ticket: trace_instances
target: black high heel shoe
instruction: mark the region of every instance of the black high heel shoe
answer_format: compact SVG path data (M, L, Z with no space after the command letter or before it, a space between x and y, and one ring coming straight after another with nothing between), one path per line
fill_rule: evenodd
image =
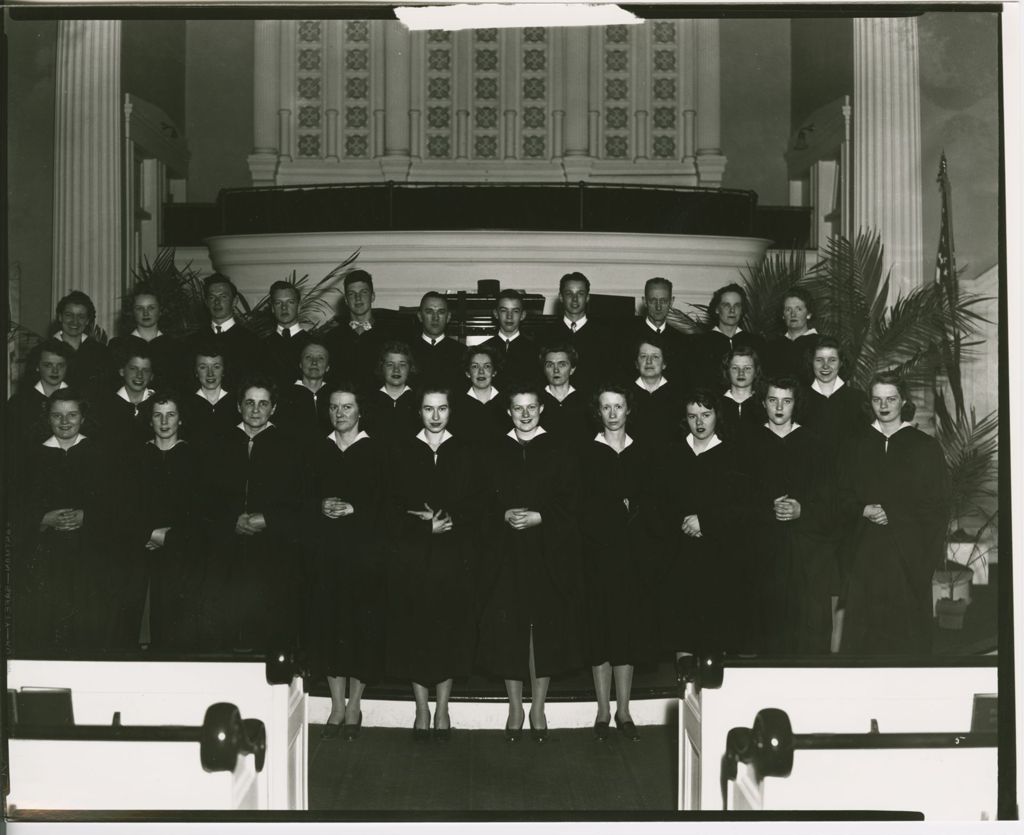
M341 723L334 723L326 722L320 733L320 739L333 739L338 737L342 727Z
M594 724L594 733L597 740L602 741L607 740L610 734L610 724L609 720L596 720Z
M343 737L348 741L352 741L357 738L361 729L362 717L361 710L356 724L350 724L346 723L341 726L341 732Z
M518 728L511 728L507 723L505 729L505 738L508 743L517 742L521 739L523 729L523 723L521 722Z
M640 741L640 736L637 730L635 723L631 720L620 721L616 715L615 720L616 729L626 738L634 742Z
M531 715L530 720L530 730L534 739L538 744L546 741L548 734L548 727L540 728L534 728Z

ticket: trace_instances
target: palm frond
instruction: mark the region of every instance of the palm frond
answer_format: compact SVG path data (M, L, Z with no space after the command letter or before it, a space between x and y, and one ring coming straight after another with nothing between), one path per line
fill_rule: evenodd
M741 273L741 279L748 298L748 309L744 311L745 327L769 338L783 334L784 328L781 313L786 292L805 278L805 259L803 251L769 251L757 264L748 264L746 270Z
M969 418L964 416L951 417L945 406L940 410L936 410L936 436L941 445L950 477L953 514L958 526L963 518L981 509L982 499L995 497L996 493L993 487L998 451L998 414L994 411L979 420L972 407Z

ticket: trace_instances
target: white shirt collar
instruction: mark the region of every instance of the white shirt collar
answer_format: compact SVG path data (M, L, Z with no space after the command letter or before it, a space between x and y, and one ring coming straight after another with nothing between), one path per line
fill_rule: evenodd
M791 337L787 331L784 335L787 340L795 342L798 339L804 336L815 335L819 334L815 328L809 328L797 337Z
M411 388L407 383L399 394L397 398L391 398L396 400L402 396L407 392L411 390ZM379 390L390 397L390 394L387 389L386 386L382 386Z
M126 387L122 386L116 393L117 396L124 401L136 406L140 405L150 398L155 392L154 390L148 388L145 390L143 398L137 403L132 402L128 395Z
M279 336L286 330L293 336L304 331L303 329L298 321L297 321L286 327L284 327L279 324L276 325L276 332Z
M434 337L429 336L425 332L421 332L421 338L426 344L431 345L433 340L437 341L435 344L441 343L445 338L445 334L442 333L441 335Z
M324 390L327 385L326 380L321 380L321 385L315 390L311 389L303 383L301 378L293 382L295 386L299 386L310 392L315 397L319 395Z
M53 434L50 438L43 442L43 445L50 448L61 448L59 441ZM80 433L71 444L69 448L76 446L87 437Z
M233 316L218 324L211 321L210 326L212 331L215 333L218 326L221 333L228 331L236 324Z
M659 334L664 332L668 328L667 322L660 326L656 325L649 317L645 317L645 325L652 331Z
M511 342L517 339L520 335L520 331L518 330L513 334L510 337L499 330L498 335L499 339L506 342Z
M688 434L686 438L687 443L694 452L695 455L699 455L712 449L722 443L721 439L715 434L709 439L706 447L699 453L695 448L695 440L693 434Z
M736 330L732 337L727 338L733 339L744 330L737 326ZM720 328L717 324L711 330L727 336Z
M361 429L352 442L345 449L349 448L357 442L363 439L369 438L369 435ZM340 450L344 451L338 441L335 431L333 430L327 434L327 438L333 442Z
M881 434L885 435L877 418L870 426ZM913 427L913 423L906 421L901 421L900 427L896 430L897 432L908 427ZM890 434L887 439L893 437ZM896 434L894 431L893 435Z
M588 316L585 314L575 322L576 329L577 331L583 328L586 324L588 320ZM573 323L567 316L563 316L563 322L568 330L572 330Z
M184 439L178 438L172 446L171 449L175 448L177 445L188 442ZM151 439L146 442L156 448L156 443L155 439ZM161 451L166 451L165 449Z
M845 385L842 379L837 376L835 380L831 394L827 394L824 392L818 379L816 377L811 384L811 389L824 396L827 398L834 394Z
M533 436L535 438L542 434L546 434L546 431L543 426L538 426ZM507 433L507 437L509 437L518 442L519 439L514 428Z
M240 430L246 435L250 442L270 428L276 425L270 420L256 435L252 435L245 429L247 428L243 420L235 427Z
M490 388L490 393L486 400L480 401L481 402L488 403L499 396L499 391L492 385ZM475 390L472 386L467 390L466 394L474 399L479 400L479 397L475 394Z
M55 338L63 342L65 341L63 332L64 331L60 330L54 334ZM80 337L82 344L89 338L87 334L83 332Z
M430 446L429 442L428 442L426 429L424 428L415 436L417 439ZM439 447L452 438L453 436L446 428L442 433Z
M37 392L46 396L43 386L41 381L38 381L33 388ZM62 381L57 388L58 390L63 389L68 387L66 383Z
M600 443L614 449L605 437L603 432L598 432L594 439L595 442ZM623 450L632 445L633 440L627 433L624 443ZM619 450L615 450L618 454Z
M742 401L737 400L733 394L730 387L724 392L723 397L727 398L739 404L747 403L752 397L753 393L747 395L749 396Z
M662 376L657 385L652 389L648 389L644 383L642 377L638 377L635 381L635 384L640 388L646 392L652 393L668 383L667 379L663 376Z
M792 421L789 431L785 434L777 437L786 437L796 430L802 426L795 421ZM778 434L772 430L770 421L764 423L764 428L768 429L774 434Z
M145 338L140 332L138 328L135 328L130 335L145 340ZM158 329L156 334L153 338L157 338L163 336L163 332Z
M221 387L218 390L216 399L211 402L215 405L229 393ZM195 391L196 395L208 400L208 399L204 393L204 391L201 387Z
M545 387L545 391L557 400L558 399L553 390L550 384ZM577 390L570 384L566 396L567 397Z

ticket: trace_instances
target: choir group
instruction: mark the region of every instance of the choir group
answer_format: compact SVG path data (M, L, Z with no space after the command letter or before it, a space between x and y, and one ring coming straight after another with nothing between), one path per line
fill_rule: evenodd
M26 384L7 403L7 454L14 473L8 650L18 657L49 657L151 647L176 652L298 649L312 674L327 677L333 703L324 735L359 735L363 687L386 677L411 682L416 700L414 737L448 739L451 683L475 670L504 679L510 703L506 738L517 740L525 722L523 683L530 681L529 725L538 741L547 735L544 703L550 677L590 665L597 695L596 736L606 739L612 721L627 738L638 738L628 705L633 667L689 653L928 653L931 644L931 570L938 564L947 520L948 480L938 443L910 424L914 407L900 379L883 372L864 393L845 383L841 345L813 328L813 298L794 287L780 311L787 333L771 340L742 329L745 291L733 283L713 294L705 333L685 336L667 322L674 303L670 281L653 277L644 288L644 314L629 322L605 322L588 316L589 279L577 272L561 277L559 321L527 337L522 295L504 290L495 301L496 334L469 348L444 334L450 317L444 294L426 293L409 333L375 314L371 274L355 269L344 280L344 310L332 327L310 334L299 325L299 292L285 281L270 287L274 331L260 338L234 319L236 288L219 273L204 282L209 325L181 339L160 332L160 299L144 285L132 291L134 330L104 345L88 335L96 313L87 295L73 291L57 305L58 330L29 356Z

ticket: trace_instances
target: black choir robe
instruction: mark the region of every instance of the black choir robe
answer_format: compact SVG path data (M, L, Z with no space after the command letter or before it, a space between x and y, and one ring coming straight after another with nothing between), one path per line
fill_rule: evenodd
M530 679L529 654L532 631L536 674L541 677L567 672L582 665L580 641L580 534L577 526L579 489L577 464L550 434L540 434L524 446L512 437L504 436L494 449L490 470L485 561L481 573L483 610L480 617L477 662L481 668L501 678L524 681ZM503 519L507 509L524 507L541 513L541 525L516 531Z
M768 341L765 346L764 367L766 376L778 376L787 375L795 377L806 386L814 379L812 367L813 353L821 336L815 332L803 335L791 341L785 334Z
M188 357L194 357L199 347L212 344L225 361L225 386L231 389L246 376L262 370L265 365L263 347L258 337L236 320L234 325L229 329L216 334L211 324L206 324L188 338L186 342Z
M764 358L765 342L759 335L741 329L731 338L718 330L710 330L691 337L692 354L695 371L694 384L718 391L728 382L723 378L722 365L723 358L735 347L749 347L756 351L759 358Z
M28 475L27 465L37 446L42 444L51 434L46 412L47 396L35 387L18 390L7 400L5 416L5 465L9 474L8 485L8 507L13 517L17 513L16 509L25 495L27 488L25 480Z
M210 449L203 479L204 502L202 506L210 549L206 589L206 606L218 605L222 624L218 631L222 649L253 649L268 651L293 645L297 630L296 596L303 571L297 545L299 512L301 507L302 462L290 437L271 423L253 439L250 455L248 434L237 427ZM263 513L267 529L252 535L236 533L235 524L241 513Z
M474 448L451 436L439 446L436 457L426 442L417 437L401 441L392 454L388 480L389 489L387 530L394 536L389 553L386 668L388 675L427 686L469 675L475 635L476 609L473 599L473 564L481 520L480 492L473 478ZM439 534L432 533L432 523L408 513L426 508L447 513L453 521L452 530Z
M331 387L325 383L315 393L299 381L295 381L281 390L279 399L273 420L282 430L303 443L314 443L329 432L332 427L329 416L329 394Z
M366 417L361 422L368 434L386 450L401 440L414 436L422 426L418 413L419 403L415 391L409 388L395 400L381 388L373 392L366 400Z
M511 420L508 413L508 398L500 392L488 402L484 403L468 391L454 397L451 407L450 430L462 441L471 445L488 449L511 429Z
M191 358L187 356L185 346L180 340L166 333L162 333L154 339L147 341L133 334L117 337L110 341L109 346L114 364L122 366L132 351L142 344L151 356L153 375L151 386L155 389L160 390L168 389L183 394L192 383L193 373L191 366Z
M374 315L371 329L358 333L353 329L349 320L339 320L325 335L330 355L331 367L330 376L332 380L349 382L356 386L361 394L368 395L381 385L377 377L377 366L384 343L397 338L393 325Z
M236 427L239 421L239 413L234 392L227 392L214 405L203 395L197 391L184 398L180 405L182 414L181 433L182 437L203 448L223 437Z
M557 344L571 344L578 354L578 361L571 383L588 398L596 386L608 377L615 379L618 371L615 366L616 348L619 342L619 337L608 324L588 317L587 322L574 333L565 324L561 318L544 332L543 347L551 347Z
M926 654L930 652L932 621L931 575L942 564L949 513L949 480L942 452L936 440L909 425L895 432L888 440L874 428L847 443L840 452L837 477L838 511L852 527L841 556L845 564L845 619L841 651L848 654ZM877 525L862 515L865 505L880 504L887 514L888 525Z
M763 403L756 395L752 395L741 403L728 396L728 389L721 397L720 433L722 437L738 441L744 441L762 427L767 419Z
M680 442L687 432L684 428L685 418L684 392L672 382L666 379L666 383L652 392L635 380L631 385L633 403L632 410L628 418L628 429L630 436L648 443L661 445Z
M306 331L301 330L287 337L282 336L275 327L273 331L260 339L264 370L273 377L281 392L290 387L300 375L299 362L302 350L312 339Z
M641 340L649 342L661 348L666 365L664 376L674 384L679 391L686 392L694 385L696 374L689 337L666 324L661 333L657 333L648 323L645 314L633 319L628 328L624 330L618 349L621 380L631 382L637 375L637 350Z
M614 665L647 663L656 660L659 654L656 611L657 591L655 583L658 573L656 538L653 531L661 511L661 497L651 490L656 450L636 440L619 453L600 440L592 440L582 455L579 505L583 547L582 572L584 595L584 647L586 662L592 666L607 663Z
M750 534L753 572L758 579L756 599L750 601L752 645L754 649L771 654L825 654L829 652L832 626L831 598L834 567L827 544L829 530L831 497L822 447L814 434L801 425L782 438L763 425L747 438L744 464L751 476ZM796 520L778 521L774 514L774 500L784 495L797 500L801 507L801 516Z
M575 455L593 438L595 421L590 412L589 396L577 388L560 401L546 390L541 391L541 402L544 408L540 420L541 426L556 440Z
M535 341L521 332L517 337L506 345L506 341L499 333L485 340L482 344L494 350L499 359L500 366L498 370L497 383L506 389L518 384L531 385L539 385L543 383L543 373L538 353L540 348Z
M382 678L384 667L386 605L385 487L390 475L384 471L386 456L379 443L366 435L341 452L330 433L310 450L302 526L308 562L305 605L306 643L313 676L353 676L366 683ZM324 516L321 507L325 498L336 498L353 505L354 513L334 519Z
M84 337L78 348L72 348L72 355L68 362L65 383L70 387L89 397L112 390L117 379L112 355L108 346L91 337ZM29 354L24 367L33 370L33 374L24 381L27 388L39 380L34 372L41 356L41 342Z
M143 400L137 403L133 403L115 392L97 398L94 410L93 431L112 445L116 444L123 449L136 448L152 436L152 430L149 418L148 400L155 392L150 388Z
M431 346L419 335L409 343L417 370L416 380L418 385L440 385L449 387L453 392L458 390L465 380L463 365L464 346L456 340L445 336L440 337L435 345Z

